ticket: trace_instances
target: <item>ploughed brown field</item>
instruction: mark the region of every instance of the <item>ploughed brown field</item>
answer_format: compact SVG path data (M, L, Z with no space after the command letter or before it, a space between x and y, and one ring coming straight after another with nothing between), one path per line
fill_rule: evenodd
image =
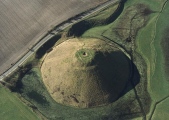
M1 74L5 71L20 58L36 43L40 40L40 38L44 35L51 29L58 24L59 24L68 19L76 15L100 4L108 0L0 0L0 74Z

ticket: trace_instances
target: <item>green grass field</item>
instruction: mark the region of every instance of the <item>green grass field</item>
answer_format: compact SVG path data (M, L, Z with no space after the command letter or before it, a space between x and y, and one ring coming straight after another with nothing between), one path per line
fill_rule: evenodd
M117 3L115 4L114 4L110 6L109 7L102 10L98 12L87 18L87 21L93 22L96 24L94 25L99 25L106 24L106 22L110 20L113 15L112 13L114 13L118 8L119 4Z
M169 4L167 1L167 3L164 7L161 14L159 14L159 15L155 24L156 24L156 33L154 38L154 42L151 44L154 44L154 57L155 55L154 64L155 68L154 73L151 79L154 81L151 89L158 87L162 89L160 91L156 91L156 97L159 99L161 99L169 95L169 85L168 76L165 75L165 64L164 62L165 58L165 54L168 54L168 51L164 51L162 50L161 41L164 34L163 31L164 33L165 28L169 27L168 23L169 19L168 12L169 14ZM167 42L166 40L166 44L168 44Z
M165 114L165 115L160 114L160 113L165 111L166 112L165 110L169 108L166 102L160 101L163 103L158 103L160 107L160 104L163 104L163 108L159 109L156 110L154 106L157 103L164 98L164 97L169 96L169 83L168 78L165 74L165 57L167 53L167 51L164 51L162 50L161 41L164 34L165 33L163 33L167 26L169 19L168 12L169 14L169 3L165 4L164 9L163 6L165 2L164 0L162 2L162 0L158 2L153 2L154 1L150 2L155 4L149 4L154 11L158 11L157 12L151 15L151 18L148 24L145 28L140 31L137 37L137 50L142 56L145 60L147 64L148 67L147 70L148 89L150 94L153 101L152 108L150 113L151 115L150 116L154 115L153 120L161 119L165 119L164 117L168 118L166 117L169 115ZM159 112L153 112L154 109ZM161 13L158 12L162 11L161 12Z
M157 105L153 115L152 118L154 120L167 120L169 116L168 114L169 108L169 107L166 106L169 106L169 98L168 98L166 99Z
M29 108L24 104L23 104L17 96L9 91L9 90L5 88L1 85L0 86L0 97L1 95L0 100L0 119L3 120L36 120L40 119L36 116L36 114L32 112L30 108Z

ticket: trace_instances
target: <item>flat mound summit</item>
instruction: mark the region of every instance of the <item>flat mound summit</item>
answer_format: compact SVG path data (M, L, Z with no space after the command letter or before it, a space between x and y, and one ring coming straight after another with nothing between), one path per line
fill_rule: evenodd
M49 53L47 55L42 65L41 70L44 84L52 97L56 102L66 105L71 106L83 108L93 107L108 104L118 99L122 93L129 79L130 75L130 60L126 57L124 53L117 48L113 46L111 46L105 42L101 40L95 39L81 39L73 38L75 39L70 39L62 43L57 46Z

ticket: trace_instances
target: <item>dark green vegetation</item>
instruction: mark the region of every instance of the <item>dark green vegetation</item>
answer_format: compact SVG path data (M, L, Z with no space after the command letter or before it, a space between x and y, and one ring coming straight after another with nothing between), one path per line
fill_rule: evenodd
M126 88L121 94L118 100L111 104L107 106L97 107L99 108L83 109L73 108L61 105L57 103L51 98L43 84L41 79L41 75L39 71L40 65L31 65L31 67L24 72L17 83L20 87L14 87L21 95L32 103L34 107L33 108L38 110L45 116L50 119L56 119L60 120L64 119L69 120L116 120L135 119L139 119L147 120L165 120L168 118L168 114L169 82L168 78L169 72L168 61L169 39L168 35L169 29L168 25L169 17L168 18L169 10L169 5L168 0L141 0L143 1L135 0L123 0L120 5L112 6L107 9L92 16L70 27L67 31L65 30L67 37L97 38L108 41L123 50L129 55L132 62L131 67L132 71L131 78L126 86ZM87 50L83 50L79 52L85 56ZM11 82L18 77L15 74L16 78L10 79ZM44 61L42 59L38 60L39 62ZM43 56L44 52L39 56ZM25 66L21 69L24 70ZM43 57L36 57L41 58Z
M101 11L96 13L87 19L81 21L76 24L75 24L68 30L67 35L68 37L72 36L79 37L86 31L89 29L94 27L108 24L114 21L117 17L122 11L123 5L122 5L118 3L115 4L115 5L108 7L110 8L105 8L105 9Z
M169 47L169 26L167 26L165 30L163 32L163 36L161 41L161 45L163 50L165 62L163 65L165 69L165 73L169 78L168 74L169 76L169 62L168 64L169 58L169 53L168 55Z

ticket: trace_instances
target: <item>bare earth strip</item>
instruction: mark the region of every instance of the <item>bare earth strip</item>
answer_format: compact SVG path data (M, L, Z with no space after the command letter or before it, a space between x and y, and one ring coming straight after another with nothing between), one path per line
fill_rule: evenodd
M46 34L48 30L52 29L53 27L74 16L89 9L98 5L108 0L52 0L48 1L44 0L28 0L30 1L25 0L19 1L21 0L0 0L0 74L1 74L5 71L13 64L19 59L36 43L40 40L40 38Z

